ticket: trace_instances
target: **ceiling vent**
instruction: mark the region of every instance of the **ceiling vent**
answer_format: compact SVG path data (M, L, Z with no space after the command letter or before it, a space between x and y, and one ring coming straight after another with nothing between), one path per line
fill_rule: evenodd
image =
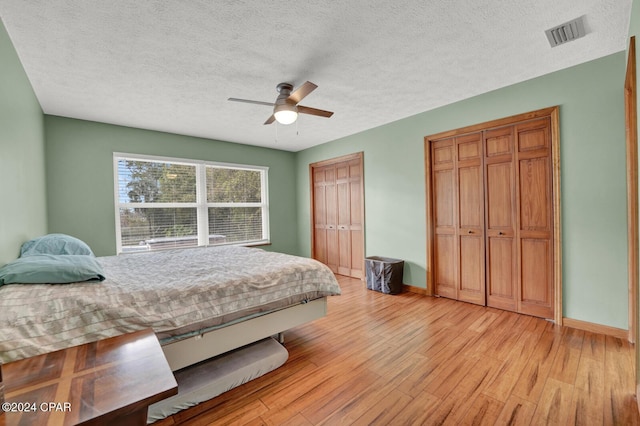
M584 36L585 35L585 31L583 19L585 17L581 17L545 31L547 37L551 47L555 47L559 45L564 44Z

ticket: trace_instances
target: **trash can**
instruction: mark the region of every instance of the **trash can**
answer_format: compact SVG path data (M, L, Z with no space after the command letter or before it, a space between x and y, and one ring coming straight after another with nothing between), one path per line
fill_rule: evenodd
M388 294L397 294L402 292L403 274L404 261L402 260L377 256L365 257L366 276L367 288L373 290Z

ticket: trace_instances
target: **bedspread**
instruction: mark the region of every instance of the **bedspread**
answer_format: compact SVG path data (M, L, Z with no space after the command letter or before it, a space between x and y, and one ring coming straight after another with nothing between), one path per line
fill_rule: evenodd
M246 316L281 308L321 297L340 294L340 289L332 272L324 265L315 260L252 248L229 246L187 249L103 257L97 258L105 270L106 281L65 284L11 284L0 287L0 361L7 362L150 327L152 327L160 339L175 336L218 325Z

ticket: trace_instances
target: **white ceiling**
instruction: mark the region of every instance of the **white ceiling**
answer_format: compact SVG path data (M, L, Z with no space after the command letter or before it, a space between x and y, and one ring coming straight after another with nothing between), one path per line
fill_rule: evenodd
M453 102L624 50L627 40L632 0L405 0L296 1L282 0L174 0L0 0L0 15L16 49L44 112L49 114L294 151L324 143ZM272 112L268 106L228 102L229 97L274 102L278 82L290 82L296 87L308 79L320 86L300 104L336 112L330 119L302 115L297 125L262 125ZM573 42L551 49L543 31L583 15L588 35Z

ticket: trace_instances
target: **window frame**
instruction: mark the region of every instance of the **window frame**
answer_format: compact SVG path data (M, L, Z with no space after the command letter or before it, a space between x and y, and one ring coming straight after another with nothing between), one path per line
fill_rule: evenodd
M113 152L113 166L116 250L117 255L130 253L123 252L120 208L195 208L197 220L197 247L226 245L251 246L267 245L271 243L270 238L268 190L268 175L269 167L252 165L201 160L162 156L117 152ZM118 164L119 160L143 161L195 166L196 174L196 202L173 203L161 202L154 203L120 202L120 188ZM262 239L257 241L229 242L217 244L209 244L209 217L208 209L217 207L260 207L262 215ZM207 201L207 184L206 173L207 167L227 169L256 171L260 172L261 182L261 202L224 203Z

